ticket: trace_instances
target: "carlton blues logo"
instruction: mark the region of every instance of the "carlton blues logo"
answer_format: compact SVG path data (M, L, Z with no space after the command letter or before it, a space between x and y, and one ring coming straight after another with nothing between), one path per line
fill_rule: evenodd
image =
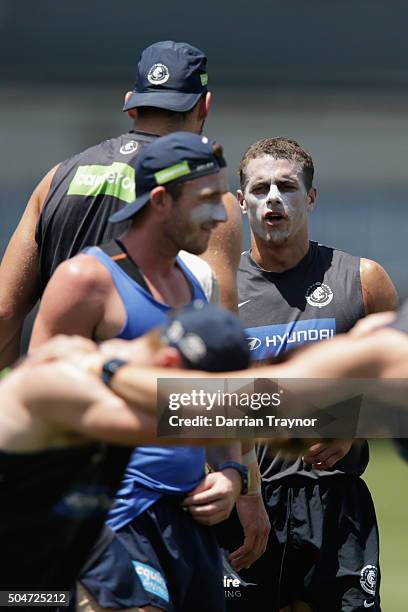
M133 153L136 152L139 146L137 141L133 140L132 140L122 145L120 149L120 153L123 155L128 155Z
M164 64L158 63L152 66L149 71L147 77L148 81L153 85L157 85L165 83L169 79L170 75L168 68Z
M333 292L330 287L326 284L318 282L309 287L306 292L305 298L308 304L317 308L321 308L330 304L333 298Z
M363 590L374 597L376 590L377 577L378 571L376 566L372 565L367 565L363 567L360 573L360 584Z

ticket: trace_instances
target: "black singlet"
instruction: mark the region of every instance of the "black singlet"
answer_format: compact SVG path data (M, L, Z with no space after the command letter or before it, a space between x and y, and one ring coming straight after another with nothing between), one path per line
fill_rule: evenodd
M40 215L36 230L36 240L39 248L40 266L40 284L42 293L52 274L61 262L79 253L83 248L107 242L121 235L129 223L111 224L107 221L112 214L135 199L135 173L133 165L135 160L142 148L154 140L157 136L137 131L132 131L94 146L72 157L60 164L52 179L51 186Z

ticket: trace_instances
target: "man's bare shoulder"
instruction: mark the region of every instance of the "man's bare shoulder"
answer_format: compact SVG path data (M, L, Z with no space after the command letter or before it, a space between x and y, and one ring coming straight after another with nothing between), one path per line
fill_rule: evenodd
M367 314L389 310L395 310L398 305L398 296L393 283L390 277L383 267L377 262L373 260L365 258L360 258L360 276L365 306Z
M37 347L57 334L80 335L88 338L97 337L98 333L98 326L103 319L106 305L112 293L114 286L110 274L98 260L90 255L81 254L60 264L51 278L44 292L37 317L34 324L30 347L32 349Z
M360 273L364 275L367 278L374 276L382 276L386 273L384 268L376 261L371 259L365 258L360 258Z
M111 274L94 256L82 253L61 263L57 268L51 279L49 284L54 286L62 285L67 289L71 289L78 293L87 295L91 299L96 293L104 293L110 291L113 285Z

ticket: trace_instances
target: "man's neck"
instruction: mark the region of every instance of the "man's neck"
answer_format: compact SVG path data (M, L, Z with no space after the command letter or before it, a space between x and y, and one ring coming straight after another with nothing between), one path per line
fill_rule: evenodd
M144 274L150 274L164 276L169 273L174 267L178 250L176 246L154 231L146 231L145 225L141 225L130 229L120 238L130 256L135 262Z
M309 247L309 240L307 232L304 235L295 237L280 245L273 244L270 242L266 242L253 234L251 234L251 254L252 258L263 270L280 273L284 272L294 267L304 258L308 251Z

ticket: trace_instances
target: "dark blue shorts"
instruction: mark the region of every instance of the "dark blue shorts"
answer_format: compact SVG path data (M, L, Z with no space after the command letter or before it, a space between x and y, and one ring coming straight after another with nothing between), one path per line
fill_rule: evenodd
M139 607L151 604L160 608L160 597L153 603L152 598L145 590L134 565L132 557L129 552L116 535L106 548L86 570L80 577L80 581L83 585L93 596L101 607L112 608L122 608ZM163 578L163 597L168 600L168 592ZM172 608L163 607L164 611Z
M118 608L152 606L171 612L221 612L225 611L222 566L219 548L213 530L194 521L190 514L181 509L179 497L163 496L143 513L116 533L116 537L80 579L85 588L94 596L100 606Z
M294 476L267 484L264 490L266 506L271 522L271 531L266 553L247 570L238 573L250 586L226 590L227 612L246 612L250 610L265 609L276 612L295 600L305 601L314 612L362 612L367 609L373 612L380 612L379 586L380 582L378 529L372 499L365 482L360 478L352 476L336 476L314 480ZM227 521L217 526L220 544L231 552L242 544L243 538L242 528L236 515L232 515Z

